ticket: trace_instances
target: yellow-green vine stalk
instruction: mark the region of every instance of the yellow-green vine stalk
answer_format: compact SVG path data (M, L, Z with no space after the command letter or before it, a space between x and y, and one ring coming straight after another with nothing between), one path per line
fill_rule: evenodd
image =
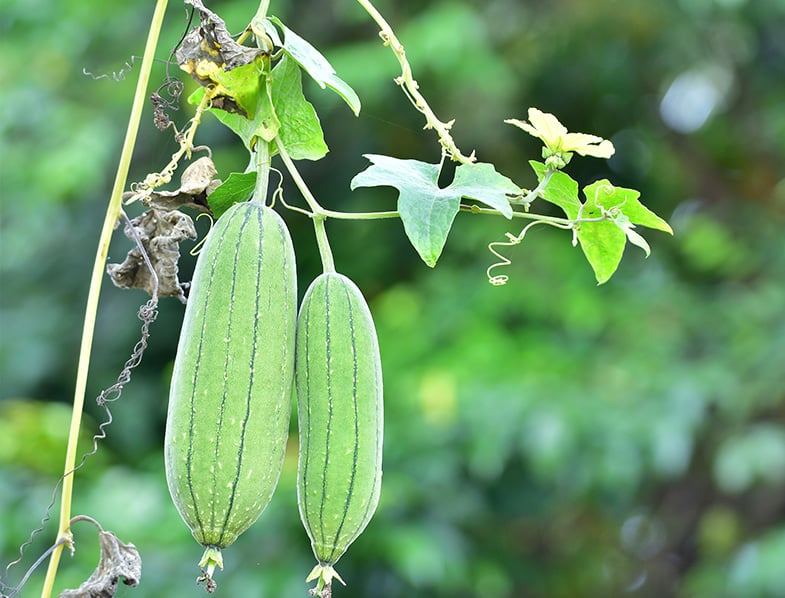
M122 198L144 105L147 98L147 86L168 0L157 0L149 31L122 151L94 262L85 313L73 405L65 463L58 534L58 542L64 539L52 552L42 591L42 598L50 598L64 544L72 548L72 536L70 530L70 517L73 486L73 471L76 463L77 445L86 390L87 378L99 297L111 237L121 212Z
M389 46L395 55L401 67L402 73L395 81L403 90L416 109L426 117L426 129L434 129L437 133L444 153L454 161L464 164L469 164L475 161L474 153L466 157L458 148L449 132L455 121L443 122L438 119L424 97L420 92L418 82L414 79L411 67L406 57L404 46L400 42L389 24L369 0L357 0L358 2L380 28L380 35L385 45Z

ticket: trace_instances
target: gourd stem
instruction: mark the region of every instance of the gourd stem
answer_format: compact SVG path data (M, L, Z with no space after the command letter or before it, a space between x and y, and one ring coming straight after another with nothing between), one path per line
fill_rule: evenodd
M333 257L325 227L326 218L321 215L314 215L313 219L319 251L324 273L336 272Z
M252 200L262 204L266 204L269 187L269 179L271 168L269 144L258 138L254 152L255 160L255 164L257 175Z
M149 31L128 125L114 184L104 221L95 258L85 313L67 450L65 462L57 545L51 556L42 591L42 598L50 598L64 544L73 545L70 530L70 515L77 446L86 390L87 377L99 298L109 246L114 229L122 209L122 195L126 182L135 143L147 94L147 88L155 52L167 5L167 0L157 0Z

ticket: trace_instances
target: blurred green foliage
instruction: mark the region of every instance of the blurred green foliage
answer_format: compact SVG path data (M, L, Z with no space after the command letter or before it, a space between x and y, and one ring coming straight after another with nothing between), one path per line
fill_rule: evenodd
M502 219L461 214L435 271L422 265L397 222L329 223L337 266L364 289L377 322L386 382L385 476L380 511L337 568L349 585L335 596L567 597L584 596L776 597L785 595L785 40L785 7L780 0L462 1L379 0L378 7L400 35L424 93L441 119L456 118L455 140L524 186L533 186L526 165L539 148L501 120L524 117L530 105L555 114L570 128L613 139L618 153L609 163L575 158L572 174L586 182L604 177L642 191L642 202L669 219L676 237L651 233L652 258L628 251L615 278L600 288L568 234L535 229L515 251L507 287L486 284L487 243L502 237L511 225ZM89 271L130 105L136 68L119 81L86 77L81 71L112 74L142 51L152 6L120 2L2 0L0 50L5 58L0 125L2 159L0 407L0 563L10 561L47 508L61 466ZM144 565L139 589L121 588L117 596L198 596L196 563L201 553L170 503L162 469L162 436L169 376L183 306L164 301L144 362L114 408L108 438L77 476L74 512L90 515L140 549ZM305 90L318 109L331 152L323 162L300 165L316 196L331 210L389 209L394 192L380 188L349 192L348 180L367 165L362 153L381 153L433 162L439 158L436 141L390 79L397 75L395 61L355 2L273 2L271 11L322 50L364 101L359 120L338 99L312 85ZM297 450L293 440L278 492L258 523L227 551L217 596L304 596L312 557L297 516L294 481ZM120 291L105 283L89 386L93 396L112 383L138 338L141 292ZM163 165L176 148L169 135L156 132L148 110L135 157L132 181ZM200 127L201 142L211 145L221 176L245 168L244 148L213 118ZM77 587L96 565L97 543L91 527L76 525L77 554L63 561L57 587ZM319 272L318 256L309 221L286 212L297 250L301 290ZM184 9L173 1L158 57L164 60L185 29ZM13 584L53 539L57 522L51 522L4 582ZM214 7L236 32L248 22L256 6L227 0ZM92 404L86 426L85 450L104 413ZM119 262L130 244L118 234L110 252ZM37 572L23 595L36 595L43 575ZM194 259L186 255L181 269L188 280ZM188 118L187 107L171 115L180 125ZM163 82L165 66L158 64L152 80Z

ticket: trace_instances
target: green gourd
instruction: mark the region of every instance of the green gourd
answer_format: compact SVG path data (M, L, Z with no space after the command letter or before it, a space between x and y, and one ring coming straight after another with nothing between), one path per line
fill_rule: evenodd
M312 282L303 299L298 318L295 371L300 446L298 469L298 502L301 519L311 541L312 549L318 562L307 579L318 583L312 594L329 597L333 577L344 583L332 567L365 528L373 515L379 499L382 471L383 402L381 362L375 328L369 308L360 290L351 280L340 274L328 271Z
M215 223L198 257L173 369L165 437L165 464L167 481L174 504L196 540L206 548L200 566L209 592L216 588L212 576L215 566L223 567L221 549L227 547L260 516L272 497L282 466L289 425L293 379L297 301L295 259L290 235L281 217L272 209L254 201L232 205Z

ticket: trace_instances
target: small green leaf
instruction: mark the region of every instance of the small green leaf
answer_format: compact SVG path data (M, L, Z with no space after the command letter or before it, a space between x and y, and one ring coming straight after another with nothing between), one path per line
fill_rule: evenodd
M278 132L281 141L292 159L297 160L301 159L320 160L328 151L318 117L311 103L306 100L302 90L302 77L300 69L295 62L284 55L272 71L272 94L274 110L280 124Z
M578 199L578 183L561 171L556 171L551 177L542 194L543 199L560 207L570 220L583 220L577 225L576 237L600 284L606 282L618 268L627 240L644 250L648 256L651 250L644 238L634 229L634 225L641 225L672 233L670 226L639 202L639 191L614 186L607 180L598 181L584 188L587 203L583 204ZM546 165L532 160L531 165L541 182L545 175ZM597 222L585 221L598 218Z
M274 25L278 26L284 32L283 50L297 62L314 80L323 89L327 86L344 99L356 116L360 113L361 105L359 98L352 88L336 75L335 71L327 59L306 40L289 29L276 17L271 17L265 21L265 29L274 41L279 38Z
M569 219L576 219L580 209L581 203L578 197L578 183L568 175L561 171L557 171L552 174L543 192L542 198L547 201L561 208ZM532 167L540 182L541 182L547 169L545 164L535 161L529 161Z
M672 230L668 223L644 206L639 200L640 193L636 190L613 186L606 178L584 188L584 193L587 198L587 205L591 203L609 210L616 209L625 215L631 223L673 234Z
M652 223L662 230L662 224L670 230L667 224L641 205L638 199L640 194L636 190L613 186L609 181L603 179L583 188L586 201L580 214L582 219L607 218L596 222L581 222L577 231L577 236L583 250L594 271L599 284L606 282L618 267L627 240L644 250L648 256L650 252L648 244L642 236L633 230L635 224Z
M225 181L219 186L208 196L207 200L214 217L218 218L235 203L245 201L250 198L254 190L256 181L257 173L254 171L243 173L231 173Z
M463 197L474 199L498 211L508 219L512 219L513 211L509 201L510 196L520 195L521 189L508 178L498 173L492 164L482 163L464 164L457 168L454 179L449 189Z
M439 189L438 184L440 164L430 164L414 160L403 160L381 155L365 155L373 163L366 170L356 175L351 182L351 188L379 186L391 186L399 190L398 208L407 236L425 263L431 267L435 265L442 251L454 219L459 210L461 194L451 189Z

